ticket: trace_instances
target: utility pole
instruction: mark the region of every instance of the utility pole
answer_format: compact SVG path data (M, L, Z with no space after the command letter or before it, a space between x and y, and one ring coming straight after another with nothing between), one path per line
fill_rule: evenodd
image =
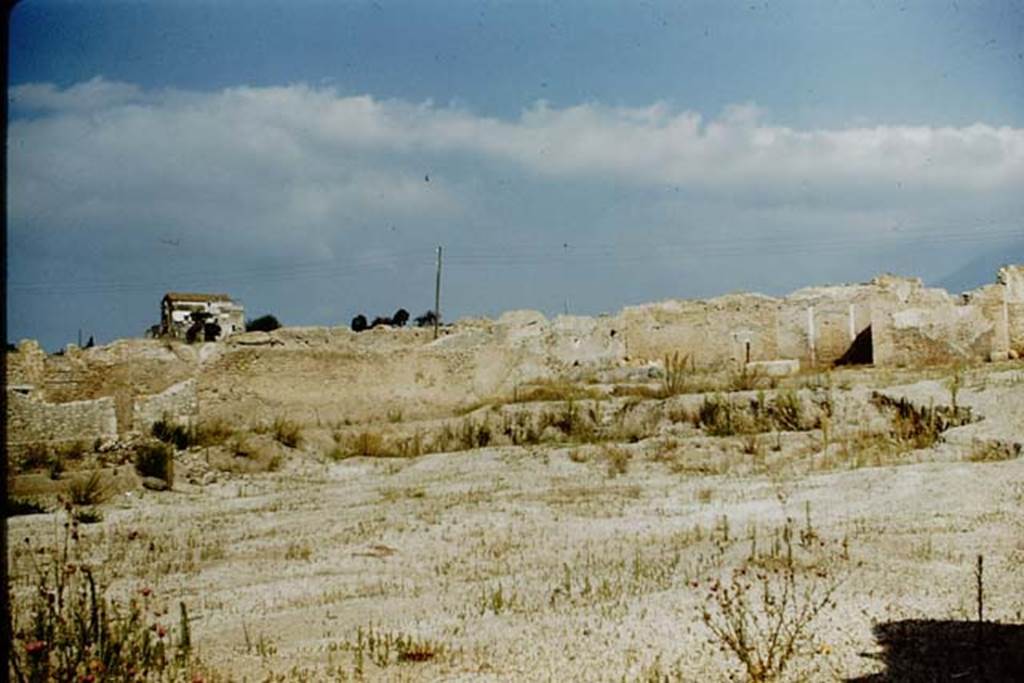
M440 306L441 272L442 268L442 247L438 244L437 251L435 294L434 321L434 340L438 337L439 324L441 315Z

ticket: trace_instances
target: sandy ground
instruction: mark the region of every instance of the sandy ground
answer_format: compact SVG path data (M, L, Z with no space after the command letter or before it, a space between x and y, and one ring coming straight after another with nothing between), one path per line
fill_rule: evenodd
M205 486L180 482L171 492L128 491L103 504L104 521L83 528L84 546L117 597L148 587L171 607L183 599L193 617L193 637L204 661L227 679L257 681L277 673L288 679L329 680L416 680L702 680L743 679L743 669L709 632L701 617L716 584L747 559L774 553L787 518L798 539L796 553L808 562L801 586L837 585L834 606L822 611L786 672L787 679L844 680L886 671L872 627L904 619L969 620L975 615L975 558L984 555L985 618L1006 623L1024 624L1024 457L972 460L983 442L1024 442L1024 369L982 370L967 378L956 399L982 420L949 430L935 447L878 458L855 458L837 445L822 458L821 429L792 436L792 465L774 470L748 464L771 454L744 454L736 437L709 439L691 428L669 444L662 434L634 445L566 445L502 446L408 458L350 458L336 462L318 454L290 450L279 472L223 476ZM14 605L32 583L25 547L51 542L60 523L55 514L11 518ZM432 653L421 662L355 661L359 629L414 637ZM922 405L950 403L948 380L931 378L887 387L884 393ZM874 386L887 381L882 371L849 374L835 391L839 405L861 405ZM852 410L838 412L833 439L855 438L861 418ZM704 472L685 466L700 442L702 462L716 456L724 465Z

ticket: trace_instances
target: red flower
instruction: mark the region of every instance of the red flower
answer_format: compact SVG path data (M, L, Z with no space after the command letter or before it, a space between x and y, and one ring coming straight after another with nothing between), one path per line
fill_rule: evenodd
M166 630L162 625L158 625L157 629L157 633L159 638L163 638L166 636L167 632Z
M33 655L34 654L40 653L46 650L48 645L46 641L37 640L26 643L25 647L27 654Z
M145 587L140 590L140 593L144 596L142 597L147 597L152 593L152 589L148 587Z

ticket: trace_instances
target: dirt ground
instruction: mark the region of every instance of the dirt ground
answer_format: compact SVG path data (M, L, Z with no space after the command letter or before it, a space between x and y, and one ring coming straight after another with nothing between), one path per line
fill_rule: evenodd
M706 680L745 679L747 671L704 621L719 619L734 569L777 579L793 566L798 609L835 590L799 640L782 678L797 680L946 680L893 641L896 630L976 620L977 558L983 556L984 619L1016 626L1007 642L1021 644L1024 603L1024 365L1011 363L958 370L895 371L859 369L787 378L781 386L660 396L656 378L649 392L595 379L529 398L450 417L465 435L466 419L493 426L494 435L453 437L443 452L395 453L393 435L435 435L440 422L409 423L385 411L368 424L306 427L296 448L278 444L273 466L262 472L221 464L227 446L195 447L177 456L175 485L170 492L123 486L100 506L102 521L82 526L82 549L116 599L147 589L172 609L183 600L191 616L193 643L211 672L229 680ZM54 512L9 518L15 613L33 588L32 549L56 543L64 516ZM744 415L739 427L716 429L706 406L726 400ZM943 664L950 679L985 680L985 662L958 660ZM787 395L800 403L801 422L786 426L766 408ZM540 420L532 438L505 438L515 410ZM353 454L351 439L372 429L384 439L371 456ZM13 482L15 495L51 495L27 476ZM747 595L751 620L766 614L756 580ZM999 675L1024 673L1020 658L997 662ZM925 426L948 420L934 439L917 440Z

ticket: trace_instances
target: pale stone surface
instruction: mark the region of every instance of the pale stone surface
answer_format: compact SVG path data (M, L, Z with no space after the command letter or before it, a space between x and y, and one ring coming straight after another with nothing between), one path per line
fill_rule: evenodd
M772 377L782 377L797 374L800 370L800 362L797 360L778 360L774 361L755 361L745 364L748 370L762 373L767 376Z

